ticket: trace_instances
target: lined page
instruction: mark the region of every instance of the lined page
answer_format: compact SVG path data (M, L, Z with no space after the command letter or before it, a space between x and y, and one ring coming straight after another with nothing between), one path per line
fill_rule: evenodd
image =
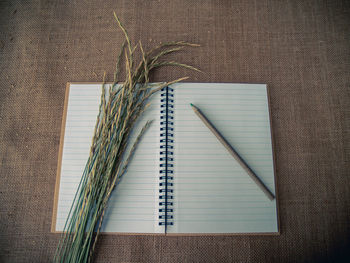
M158 225L158 201L159 139L159 109L160 99L159 94L155 94L150 101L151 105L145 112L139 120L135 127L134 132L131 136L130 148L146 121L150 120L154 120L144 135L137 148L134 156L130 164L127 172L113 194L109 202L105 215L102 227L103 232L159 233L163 231ZM88 157L96 120L98 113L101 93L102 89L101 84L71 84L69 94L67 114L63 149L56 227L56 231L62 231L73 199L85 166Z
M274 172L266 85L258 84L248 84L182 83L173 85L174 91L174 142L174 225L168 227L168 233L251 233L278 232L276 205L276 201L270 201L266 196L191 109L190 103L196 105L233 147L252 169L269 189L274 193Z

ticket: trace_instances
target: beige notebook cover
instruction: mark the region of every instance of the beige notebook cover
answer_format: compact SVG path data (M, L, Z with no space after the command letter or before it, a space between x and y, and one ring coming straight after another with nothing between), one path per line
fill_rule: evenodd
M106 233L145 234L184 234L189 235L236 234L279 234L279 223L277 209L277 200L270 201L209 130L192 111L190 103L197 105L276 197L274 160L267 85L260 84L201 83L177 83L159 92L150 99L151 105L138 121L131 137L131 143L147 120L154 120L139 145L125 176L111 197L103 223L102 231ZM101 83L69 83L67 86L62 128L52 224L52 232L62 232L88 156L99 106L102 87ZM164 193L166 184L168 192ZM165 137L168 142L165 148ZM165 166L165 156L168 160ZM164 123L168 123L167 130Z

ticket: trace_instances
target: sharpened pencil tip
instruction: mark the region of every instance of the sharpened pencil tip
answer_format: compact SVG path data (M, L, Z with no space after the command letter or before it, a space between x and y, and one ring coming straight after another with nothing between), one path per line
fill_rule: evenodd
M194 106L191 102L190 105L191 106L193 107Z

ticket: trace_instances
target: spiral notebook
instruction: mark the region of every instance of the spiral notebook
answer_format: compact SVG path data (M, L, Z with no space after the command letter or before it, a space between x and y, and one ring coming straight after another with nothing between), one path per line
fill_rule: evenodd
M178 83L165 88L150 99L150 106L138 121L131 137L131 144L147 120L154 120L140 142L126 174L109 201L102 228L103 232L141 234L277 234L279 231L276 199L271 202L195 114L190 107L190 103L197 105L276 197L274 163L267 86L263 84L195 83ZM59 157L52 227L53 233L62 231L88 156L102 90L101 84L69 83L67 88Z

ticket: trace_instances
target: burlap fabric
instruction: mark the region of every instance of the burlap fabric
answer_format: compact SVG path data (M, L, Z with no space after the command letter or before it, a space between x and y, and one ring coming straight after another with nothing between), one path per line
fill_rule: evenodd
M60 132L66 81L101 81L104 69L111 81L115 60L124 37L112 17L112 10L116 11L127 28L132 41L142 40L145 50L161 41L184 40L201 44L201 48L189 49L176 55L177 60L200 68L205 74L169 67L153 75L153 81L169 80L186 75L194 82L232 82L265 83L269 84L272 113L272 126L274 135L281 228L281 236L197 236L193 237L127 236L103 235L98 246L95 262L341 262L346 260L350 233L349 149L350 22L350 1L268 1L264 0L216 1L131 1L0 1L0 141L0 262L50 262L60 235L50 233Z

